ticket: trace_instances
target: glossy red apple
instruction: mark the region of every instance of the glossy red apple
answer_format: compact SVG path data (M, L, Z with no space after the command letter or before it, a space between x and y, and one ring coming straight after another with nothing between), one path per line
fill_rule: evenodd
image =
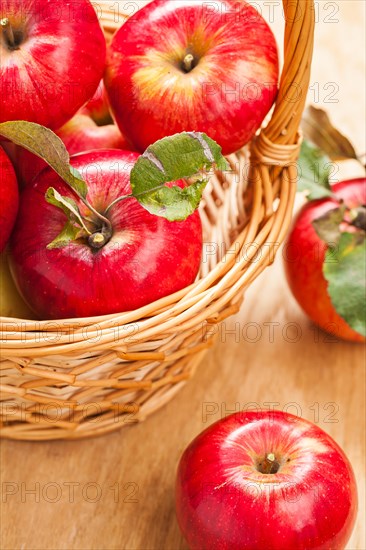
M84 103L92 97L104 72L106 47L105 39L94 9L88 0L44 0L35 2L34 0L0 0L0 122L12 120L26 120L39 123L53 129L57 129L73 116Z
M203 131L222 146L223 154L229 154L239 149L251 139L271 107L277 94L278 72L278 58L275 40L270 28L256 10L245 1L221 0L214 2L204 2L189 0L154 0L133 15L115 34L107 54L107 66L105 81L111 108L115 119L122 132L138 150L143 151L148 145L165 136L184 131Z
M12 163L2 147L0 145L0 252L3 250L9 238L15 222L18 209L18 185L16 175Z
M98 126L90 117L78 113L77 115L56 132L56 133L63 141L70 154L74 154L94 149L110 149L114 148L119 149L131 150L125 138L121 133L116 125L110 124L102 126Z
M113 121L110 113L107 95L105 88L104 81L105 80L101 80L95 93L86 105L81 109L80 113L91 117L99 126L110 125Z
M56 133L61 139L65 145L70 155L91 150L108 149L114 148L119 149L129 150L132 148L121 134L117 126L113 124L109 124L104 126L99 126L88 116L81 114L77 114L61 128ZM23 185L28 185L33 179L43 168L47 166L45 162L22 147L17 147L16 164L19 178Z
M335 198L317 200L306 203L295 218L285 246L284 264L287 280L294 297L307 315L321 328L343 339L358 342L365 342L364 337L349 326L343 318L339 316L334 307L327 291L328 284L323 274L323 265L327 245L317 234L311 222L340 205L340 199L350 209L366 204L366 178L360 178L335 184L332 188ZM348 231L353 228L347 227Z
M11 241L11 269L19 290L25 300L41 318L85 317L125 311L135 309L183 288L194 281L200 265L202 242L202 232L200 218L197 210L183 222L170 222L163 218L150 214L133 197L119 202L106 213L107 206L117 198L130 193L129 173L139 155L132 152L112 150L103 150L72 156L71 163L82 175L88 185L88 200L100 213L105 214L106 222L102 220L86 207L49 167L41 172L30 186L26 187L22 194L18 219ZM63 195L74 198L84 216L89 219L88 225L93 234L92 238L81 238L62 248L47 249L47 245L57 236L66 224L66 216L61 210L45 201L45 192L50 186L55 188ZM99 238L103 233L105 244L99 248Z
M236 413L215 423L195 438L185 451L179 463L176 485L176 509L179 525L191 549L204 550L339 550L344 548L353 528L357 510L357 496L355 480L351 465L343 452L333 439L318 427L303 419L278 411Z

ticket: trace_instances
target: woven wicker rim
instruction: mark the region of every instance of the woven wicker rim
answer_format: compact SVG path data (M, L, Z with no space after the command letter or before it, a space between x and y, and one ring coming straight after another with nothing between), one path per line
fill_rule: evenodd
M246 288L273 260L278 246L283 240L291 219L297 176L296 162L301 141L298 130L308 88L313 44L314 12L312 0L284 0L285 29L284 60L278 99L267 127L254 139L248 148L227 157L234 171L223 180L220 174L213 176L207 189L201 211L204 233L210 244L224 243L203 261L197 281L189 287L132 312L79 319L56 321L41 321L1 318L1 399L2 437L18 439L52 439L85 437L114 430L125 424L126 415L141 420L168 401L185 381L192 376L208 346L213 343L216 324L238 310ZM296 103L286 100L293 83L302 91ZM106 11L102 18L107 32L113 31L110 13ZM242 170L251 159L247 177Z

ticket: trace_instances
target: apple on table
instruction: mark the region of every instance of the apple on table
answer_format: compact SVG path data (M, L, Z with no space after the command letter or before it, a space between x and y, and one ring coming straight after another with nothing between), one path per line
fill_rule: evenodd
M183 453L179 463L176 481L176 510L178 522L191 550L342 550L350 537L357 513L357 492L354 474L348 459L334 440L320 428L306 420L280 411L243 411L229 416L211 425L194 439Z
M285 244L284 264L286 276L291 290L298 303L311 320L334 337L354 342L365 342L366 336L366 289L365 285L366 247L366 180L365 176L333 182L331 176L334 161L339 168L351 159L353 164L357 165L357 173L364 173L364 165L348 138L335 128L326 112L310 105L305 111L302 124L305 138L302 144L298 165L299 169L298 189L303 192L308 200L295 217Z
M349 241L346 245L350 251L357 243L357 236L360 235L361 248L366 229L366 178L360 178L340 182L332 186L332 196L326 198L310 201L304 205L295 218L286 242L286 250L285 273L291 290L295 298L306 314L320 327L326 331L330 332L336 337L355 342L365 342L365 336L351 327L349 323L337 312L328 290L330 282L325 278L324 271L331 268L331 264L337 264L337 254L340 250L335 241L343 235ZM322 219L329 228L329 223L334 226L332 235L330 232L323 240L319 235L321 231L321 225L317 232L317 221ZM351 304L360 296L360 303L355 303L355 307L361 307L364 302L362 295L362 286L358 292L353 291L349 299ZM346 212L360 212L359 217L347 218ZM348 289L344 286L339 288L339 292L346 295ZM341 214L338 221L334 215L337 211ZM333 215L334 223L327 221ZM327 238L331 243L331 250L327 242ZM356 285L359 280L355 279ZM361 328L362 319L359 324Z

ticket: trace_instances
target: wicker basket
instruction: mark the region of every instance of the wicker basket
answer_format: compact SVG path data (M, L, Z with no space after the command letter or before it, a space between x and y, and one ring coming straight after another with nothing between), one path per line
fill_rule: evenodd
M239 309L245 290L273 259L278 244L285 236L291 217L296 185L296 162L300 142L298 129L308 86L313 43L314 9L312 0L284 0L285 28L284 62L278 99L269 123L248 147L228 159L234 171L227 177L213 176L207 188L201 210L206 244L199 276L194 284L183 290L135 311L93 318L73 319L52 322L2 318L1 399L2 437L27 440L72 439L98 435L141 420L167 402L193 374L214 338L216 325ZM117 23L107 9L102 17L106 31L111 33ZM293 83L303 92L296 102L288 101L287 93Z

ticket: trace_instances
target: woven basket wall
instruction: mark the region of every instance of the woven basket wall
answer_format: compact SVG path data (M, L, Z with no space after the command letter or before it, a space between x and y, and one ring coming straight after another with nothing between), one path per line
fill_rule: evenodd
M135 311L93 318L64 320L59 322L37 321L1 318L1 436L7 438L37 440L87 437L108 432L141 420L166 403L193 374L214 338L215 325L238 310L246 289L270 263L289 226L296 189L296 161L299 149L298 129L308 88L314 29L314 8L312 0L284 0L285 31L284 44L284 64L281 77L279 95L269 123L248 147L228 157L233 172L223 178L219 175L212 177L201 207L205 245L200 273L196 282L188 288ZM103 25L109 37L121 23L123 12L117 17L107 9L111 2L99 2ZM296 102L287 101L287 92L293 83L302 91Z

